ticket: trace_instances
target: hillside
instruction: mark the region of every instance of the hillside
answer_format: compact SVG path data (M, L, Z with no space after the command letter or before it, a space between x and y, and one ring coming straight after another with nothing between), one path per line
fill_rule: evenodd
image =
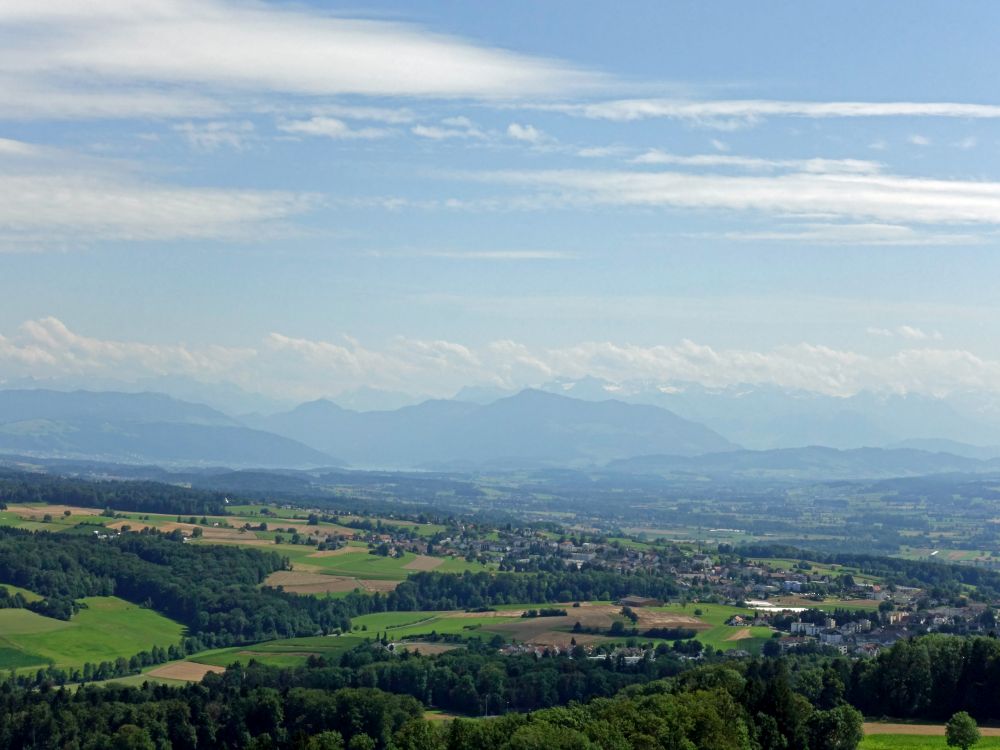
M288 438L248 428L214 409L156 394L133 394L79 391L70 393L41 390L0 390L0 451L38 456L89 458L127 462L143 461L169 463L220 463L237 466L316 466L336 463L331 457Z
M445 463L482 465L499 463L536 465L550 463L600 462L657 452L687 455L733 450L737 447L714 431L659 407L614 401L590 402L528 389L486 405L454 401L431 401L389 412L353 412L326 401L311 402L286 413L257 419L253 425L299 441L360 466L416 466Z

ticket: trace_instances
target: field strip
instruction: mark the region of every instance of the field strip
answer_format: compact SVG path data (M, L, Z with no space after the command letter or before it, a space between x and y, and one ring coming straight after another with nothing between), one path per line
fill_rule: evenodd
M438 615L434 615L423 619L422 620L384 627L384 630L390 630L404 628L414 627L433 622L442 618Z
M945 736L945 724L921 724L874 722L866 722L863 726L865 735L893 734L900 735L931 736ZM1000 737L1000 727L986 727L980 726L979 730L984 737Z
M225 667L215 666L186 661L167 664L152 670L147 673L149 677L199 682L209 673L225 673Z
M428 571L435 569L444 563L444 558L423 555L419 555L402 567L407 570Z

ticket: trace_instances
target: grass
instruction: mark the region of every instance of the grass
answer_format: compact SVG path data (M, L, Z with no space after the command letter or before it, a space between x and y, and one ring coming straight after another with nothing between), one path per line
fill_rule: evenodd
M406 569L406 565L413 561L418 556L407 551L402 558L386 557L369 554L367 545L362 543L351 543L359 550L353 553L320 557L313 557L317 550L312 546L284 544L269 546L255 546L262 551L274 551L288 557L295 566L309 566L308 570L317 569L317 571L334 575L363 579L400 581L416 571ZM492 569L477 562L469 562L462 558L444 558L442 563L434 570L439 572L460 573L467 570L475 572L486 571Z
M365 638L352 635L342 636L319 636L276 640L253 645L211 650L189 657L189 661L218 666L228 666L234 663L246 664L253 660L273 666L297 666L303 664L311 654L329 658L339 655L364 642Z
M928 750L935 749L946 750L948 746L944 736L929 736L894 734L867 735L859 746L859 750ZM983 737L978 744L973 746L975 750L986 750L1000 748L1000 737Z
M771 628L760 626L749 627L751 637L738 640L726 640L740 629L725 624L733 615L753 616L755 611L726 605L697 603L684 606L677 604L654 608L658 611L669 612L694 617L711 626L708 630L699 631L696 638L705 645L717 649L725 650L740 649L754 653L758 653L766 641L772 638ZM696 610L700 611L701 615L695 614Z
M20 593L27 602L41 601L43 597L36 593L29 590L8 584L0 584L0 587L4 588L11 594Z
M129 657L156 646L166 647L180 642L184 631L183 626L155 612L113 597L90 597L80 600L88 606L67 622L45 617L26 610L12 609L0 610L0 668L43 667L49 665L60 667L80 667L87 662L112 661L119 657Z

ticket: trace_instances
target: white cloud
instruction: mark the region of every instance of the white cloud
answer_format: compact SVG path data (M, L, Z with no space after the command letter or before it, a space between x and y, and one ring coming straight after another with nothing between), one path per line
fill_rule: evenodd
M219 121L189 122L175 125L173 129L182 134L191 145L199 150L212 151L224 147L242 151L246 147L255 130L253 123L246 121L235 122Z
M351 120L365 120L394 125L409 124L418 118L410 108L397 108L343 105L335 104L328 104L320 107L314 107L312 112L316 115L336 117Z
M911 134L907 140L910 144L923 147L931 145L931 141L928 137L918 134Z
M517 97L562 95L591 88L602 78L555 61L482 46L413 25L376 20L351 19L300 6L213 0L159 0L143 3L115 0L81 3L70 0L14 0L0 5L0 97L5 117L43 117L220 116L231 104L270 94L321 97L346 95L502 99Z
M576 155L583 158L603 158L619 156L623 156L631 151L628 147L616 145L610 146L588 147L579 148L576 152Z
M540 130L529 124L509 123L506 133L512 139L536 145L549 141L550 137Z
M720 152L727 152L731 149L728 144L718 139L712 139L710 142L714 149Z
M932 340L937 341L942 340L943 337L941 333L937 331L927 332L922 329L915 326L907 325L900 325L893 329L877 327L868 327L867 332L871 335L886 338L897 337L911 341L928 341Z
M98 339L77 334L54 316L25 322L12 339L0 335L0 370L4 376L32 376L40 378L63 375L111 375L122 378L169 374L181 374L209 379L229 373L255 356L255 350L235 347L213 346L194 348L179 344L167 345Z
M753 170L769 171L776 170L797 170L810 173L832 173L836 172L855 173L867 173L880 171L885 166L880 163L867 160L814 158L810 159L777 159L721 154L678 155L655 149L651 149L632 159L630 163L643 164L661 164L700 167L730 167Z
M922 231L908 226L892 224L864 223L843 224L829 223L803 223L796 225L761 231L726 232L720 235L724 240L743 241L792 242L799 244L832 245L915 246L940 246L980 244L985 239L977 234Z
M30 375L41 378L76 375L125 379L180 373L210 382L226 380L281 396L313 397L363 385L387 388L406 386L443 397L470 383L523 387L559 377L578 378L591 375L617 382L639 380L665 384L686 381L717 387L744 383L767 384L839 396L870 390L939 395L968 389L1000 393L1000 363L963 350L935 347L929 343L939 336L910 326L869 330L874 335L908 337L923 344L876 356L806 342L763 350L719 349L692 341L646 346L605 341L587 341L559 348L534 348L503 338L474 348L454 341L394 338L380 348L371 348L345 335L337 341L316 340L276 333L268 334L257 347L201 346L106 340L80 335L53 317L27 322L11 337L0 336L0 379Z
M581 104L542 104L535 107L595 119L601 119L624 122L654 118L668 118L727 128L751 125L766 117L837 118L884 117L942 117L976 119L1000 119L1000 106L950 102L820 102L765 100L715 100L627 99Z
M280 222L308 211L320 203L317 196L285 191L248 190L177 186L137 178L128 165L8 140L0 155L5 174L0 183L0 248L7 251L43 249L48 246L70 248L98 240L239 239L261 238L276 231L288 231Z
M645 172L641 171L545 170L541 171L512 171L470 175L470 178L533 187L545 193L534 198L535 205L594 205L747 211L811 218L875 221L890 224L1000 224L1000 182L925 179L883 174L812 173L800 172L762 176L695 174L672 171Z
M412 127L411 132L419 137L433 140L468 139L482 140L488 137L487 133L478 128L472 121L465 117L452 117L442 120L440 125L429 125L419 124Z
M424 257L461 260L502 261L562 260L575 258L572 254L560 251L536 250L489 250L485 251L429 251L415 253Z
M354 128L350 126L342 120L324 116L316 116L306 120L280 122L277 127L280 131L292 134L303 135L319 136L335 139L375 139L390 136L393 131L389 129L372 127Z
M978 144L977 138L973 136L968 136L951 144L955 147L964 150L969 150L975 148Z

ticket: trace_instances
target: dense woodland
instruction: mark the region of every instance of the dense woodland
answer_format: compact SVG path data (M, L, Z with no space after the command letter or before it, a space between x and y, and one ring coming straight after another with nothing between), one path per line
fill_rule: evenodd
M0 745L15 748L262 748L444 750L598 748L622 750L629 748L690 748L694 750L753 750L773 747L799 750L854 750L861 736L861 715L842 701L824 710L794 691L783 661L768 660L742 665L716 665L689 670L673 678L634 685L614 696L529 712L512 711L487 722L457 720L445 726L420 720L422 705L415 698L371 688L341 687L343 670L318 662L302 668L284 670L257 665L231 669L224 675L207 677L202 684L179 688L146 685L142 688L86 687L74 693L64 690L27 691L7 685L0 689ZM523 663L528 675L553 668L543 662ZM436 662L442 659L410 656L410 662Z
M397 587L390 609L406 610L425 609L473 609L486 606L524 602L560 602L590 600L609 600L632 594L662 599L677 595L680 590L672 578L663 575L640 572L628 573L586 569L577 570L564 567L557 571L522 574L510 573L466 573L459 575L425 572L412 575Z
M860 739L861 712L941 721L957 710L967 710L982 721L1000 718L1000 644L994 639L927 636L898 643L875 659L854 662L824 654L736 661L715 658L699 667L664 652L635 666L562 657L503 657L484 646L428 657L412 654L393 655L374 643L361 646L332 661L314 657L305 666L287 669L251 664L187 687L86 687L76 690L21 688L9 681L0 685L0 746L18 748L377 748L416 750L607 748L690 748L694 750L854 750ZM426 704L480 716L487 710L502 716L483 722L457 720L446 726L419 719Z
M301 597L258 586L270 574L287 564L279 555L231 546L183 544L179 534L135 533L102 539L90 534L35 533L0 527L0 580L35 592L45 597L45 602L30 605L50 614L69 616L68 605L82 597L114 595L151 608L184 624L202 648L261 641L266 639L320 634L349 627L349 617L383 601L354 595L338 601Z
M0 472L0 504L50 503L102 509L111 508L123 511L190 515L221 514L226 512L226 494L183 487L151 481L85 481L46 474L35 474L20 472Z

